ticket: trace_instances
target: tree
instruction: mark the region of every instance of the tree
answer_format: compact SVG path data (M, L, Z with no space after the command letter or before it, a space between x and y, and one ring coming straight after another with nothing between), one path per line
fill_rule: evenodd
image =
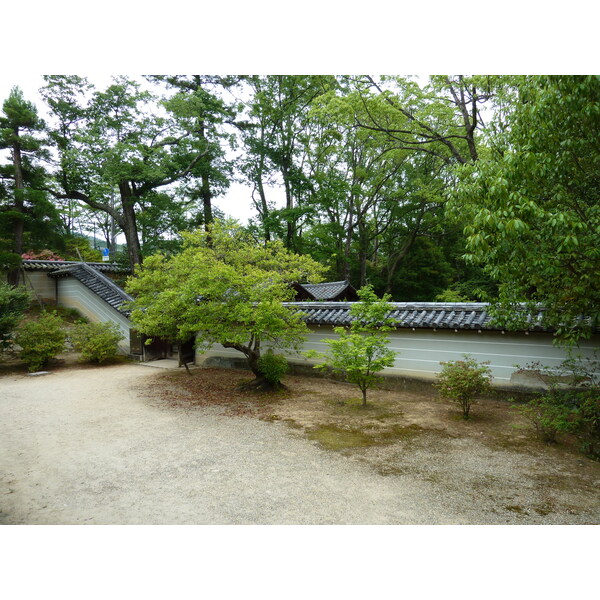
M311 350L305 354L309 358L326 358L325 362L314 366L315 368L342 373L349 382L357 384L362 393L362 406L367 407L367 390L375 385L380 378L376 374L384 368L393 365L396 352L388 348L388 339L387 332L391 330L393 322L388 316L391 309L388 296L378 299L371 286L365 286L357 291L361 302L353 305L349 313L353 319L349 328L339 327L333 329L339 338L321 340L328 344L331 352L331 356Z
M310 191L311 185L303 169L303 164L309 143L307 139L307 117L312 101L336 83L330 76L271 75L264 77L255 76L246 78L253 92L249 116L250 120L246 125L243 136L247 155L241 162L242 171L253 188L252 199L259 214L265 240L269 240L274 233L279 234L288 249L298 251L299 224L305 212L303 203ZM266 186L278 182L284 187L285 208L277 210L267 196Z
M223 127L225 123L234 124L237 108L226 103L218 94L219 89L228 89L236 85L238 78L234 76L175 75L173 76L151 76L149 80L164 83L176 90L176 94L164 102L165 107L185 125L186 130L192 132L198 143L205 151L194 167L192 173L196 177L184 186L184 194L193 200L200 200L202 205L200 222L207 228L215 217L212 199L228 188L232 174L230 162L225 159L225 153L222 147L223 142L228 143L232 148L234 144L234 136L225 132Z
M0 119L0 150L10 150L11 159L7 165L0 165L0 238L10 237L12 241L3 243L4 248L18 257L24 252L26 243L37 247L55 235L57 216L43 189L46 184L46 174L39 161L49 158L40 135L44 128L44 122L39 118L36 107L32 103L25 100L19 87L14 87L9 96L3 103ZM8 281L15 286L18 281L18 269L11 269L8 273ZM26 240L27 232L32 233L34 239Z
M182 341L194 336L199 347L208 349L216 343L240 351L246 358L250 369L256 377L256 385L266 384L258 365L263 345L267 344L272 348L298 347L308 329L300 314L282 303L293 299L294 291L289 284L293 282L319 280L322 268L310 258L296 255L287 250L279 240L258 247L245 230L230 223L215 222L208 230L183 234L184 244L182 252L169 258L161 253L148 257L143 266L127 283L127 290L133 297L131 318L138 330L147 335Z
M511 111L498 117L489 157L460 168L460 186L449 204L449 214L466 225L468 260L483 265L484 271L500 283L496 318L508 327L516 326L542 306L544 325L556 328L557 340L570 343L589 336L600 315L600 243L600 145L597 134L600 127L600 79L596 76L525 77L519 87L519 99Z
M139 83L123 77L118 78L103 91L93 90L85 79L73 76L47 76L43 94L60 124L53 130L53 138L59 153L59 168L55 178L59 190L53 189L56 198L77 200L112 217L125 235L131 269L142 263L142 251L139 233L138 216L144 205L157 197L162 203L166 195L155 193L161 188L192 179L194 169L210 149L196 130L197 124L172 112L161 111L154 96L140 89ZM82 86L88 87L88 96L78 96Z

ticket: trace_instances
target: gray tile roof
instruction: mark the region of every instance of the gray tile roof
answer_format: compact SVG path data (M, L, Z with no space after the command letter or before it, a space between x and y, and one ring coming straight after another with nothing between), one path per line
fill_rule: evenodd
M355 288L346 280L342 281L328 282L316 284L300 283L294 285L297 289L301 288L313 299L319 301L327 301L346 296L350 299L355 299L357 297Z
M46 260L26 259L22 261L22 268L28 271L44 271L51 272L69 266L83 264L78 261L56 261ZM87 262L86 264L101 272L106 272L125 273L129 272L129 268L114 263L106 262Z
M488 303L463 302L457 303L427 302L391 302L392 310L389 316L396 320L398 328L456 329L485 330L501 330L504 328L493 324L491 316L487 313ZM306 315L305 320L308 324L317 325L344 326L351 324L350 309L353 303L347 302L295 302L286 304L291 307L296 307ZM541 325L542 310L536 314L528 316L529 331L550 331L545 327Z
M58 278L71 276L78 280L89 289L123 315L128 316L130 312L124 307L125 303L132 301L134 299L108 277L97 270L88 263L75 263L49 273L48 276L54 278Z

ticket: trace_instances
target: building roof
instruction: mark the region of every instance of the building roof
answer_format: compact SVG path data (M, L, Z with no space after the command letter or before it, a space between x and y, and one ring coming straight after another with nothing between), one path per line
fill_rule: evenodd
M28 271L44 271L51 272L68 266L86 264L100 272L129 273L129 268L120 265L116 263L104 262L92 262L82 263L78 261L67 261L24 259L22 262L22 268Z
M347 280L342 281L328 282L318 284L298 283L291 284L297 291L297 301L306 300L327 301L348 300L346 301L358 300L356 290Z
M111 306L126 317L131 312L125 308L126 304L134 299L109 278L88 263L79 263L74 263L48 273L48 276L54 278L73 277L79 281Z
M396 328L491 330L500 331L505 328L494 324L492 317L488 314L488 303L462 302L455 303L433 302L391 302L392 310L388 316L396 320ZM353 320L350 314L350 309L353 303L347 302L295 302L286 304L291 307L296 307L306 315L305 320L309 325L348 326ZM550 331L550 329L542 325L542 310L528 317L528 331Z

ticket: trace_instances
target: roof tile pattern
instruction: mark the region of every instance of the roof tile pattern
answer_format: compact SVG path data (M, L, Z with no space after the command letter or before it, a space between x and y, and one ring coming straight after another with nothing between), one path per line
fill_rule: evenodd
M115 309L123 315L128 316L130 312L123 306L134 299L114 282L106 276L98 271L88 263L76 263L50 273L47 276L58 278L70 276L75 278Z
M317 284L301 284L303 288L313 295L316 300L326 300L334 298L345 291L350 287L351 287L348 281L338 281L336 282L329 282Z
M421 302L391 302L392 308L389 316L396 321L397 328L457 329L484 330L501 330L504 328L494 324L491 316L487 313L488 304L471 302L451 303ZM305 320L308 324L338 326L347 326L353 321L349 311L353 303L345 302L296 302L287 304L291 307L296 307L306 315ZM541 325L542 311L529 316L529 331L549 331Z
M22 268L29 271L46 271L51 272L69 266L84 264L86 264L101 272L116 272L120 273L129 272L129 269L115 263L105 262L93 262L83 263L76 261L57 261L45 260L27 259L22 261Z

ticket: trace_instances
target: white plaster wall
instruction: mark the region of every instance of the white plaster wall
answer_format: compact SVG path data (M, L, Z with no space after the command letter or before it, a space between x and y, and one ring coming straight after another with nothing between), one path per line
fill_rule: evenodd
M519 366L523 367L535 361L549 367L557 367L567 356L565 350L552 344L552 336L544 333L507 333L483 331L457 330L402 329L391 333L389 347L398 353L393 366L385 369L384 374L428 380L433 380L442 368L439 362L463 359L464 354L469 354L479 361L489 361L496 387L529 386L527 381L513 375ZM331 327L312 328L303 349L328 352L328 345L321 340L336 337ZM228 359L243 359L243 354L216 344L207 353L197 352L196 364L210 363L213 356ZM595 350L600 352L600 336L595 335L592 339L582 343L578 351L585 357L593 358ZM310 361L302 356L286 353L289 362L309 364L319 362L315 360Z
M132 326L131 322L107 303L76 279L70 278L58 278L58 295L57 302L59 306L77 309L92 322L112 322L118 325L124 337L119 344L119 348L122 353L126 354L130 354L130 330Z
M37 297L43 300L53 302L56 300L55 281L53 278L48 277L48 272L22 271L21 274L22 278L22 282L29 291L33 290Z

